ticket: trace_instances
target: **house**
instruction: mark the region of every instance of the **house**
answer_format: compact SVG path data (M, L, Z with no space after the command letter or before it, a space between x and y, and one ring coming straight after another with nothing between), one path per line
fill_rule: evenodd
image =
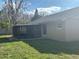
M43 38L56 40L63 41L75 41L79 40L79 7L75 7L77 8L74 8L60 12L55 14L43 17L40 18L34 21L33 21L26 25L18 25L13 27L17 27L21 28L21 32L23 33L23 31L26 35L27 36L30 38ZM17 31L13 31L15 32L19 31L16 29ZM21 37L23 35L22 33ZM15 30L15 28L13 29Z

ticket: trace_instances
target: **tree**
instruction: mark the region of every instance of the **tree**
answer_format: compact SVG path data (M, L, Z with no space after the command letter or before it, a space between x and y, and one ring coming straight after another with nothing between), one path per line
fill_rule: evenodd
M26 4L27 5L26 1L27 3L27 0L4 0L5 4L4 2L3 7L0 11L0 29L3 29L1 30L5 29L6 31L7 32L11 30L11 34L12 32L12 26L16 25L17 23L18 16L19 18L21 13L22 14L21 12L24 11L22 10L28 8L24 6Z
M36 8L35 13L32 19L30 20L32 21L36 20L41 17L38 13L38 10Z
M6 8L7 14L9 19L12 24L12 25L16 25L17 23L17 21L16 21L21 9L23 8L24 1L25 2L27 1L25 0L5 0L5 4L4 8Z

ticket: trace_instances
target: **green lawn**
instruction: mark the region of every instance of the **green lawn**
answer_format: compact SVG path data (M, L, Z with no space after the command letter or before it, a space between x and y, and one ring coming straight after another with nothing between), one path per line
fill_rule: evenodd
M20 39L16 40L9 40L9 38L0 38L0 59L79 59L79 42L78 41L76 42L61 42L48 39L42 39L28 40L18 40Z

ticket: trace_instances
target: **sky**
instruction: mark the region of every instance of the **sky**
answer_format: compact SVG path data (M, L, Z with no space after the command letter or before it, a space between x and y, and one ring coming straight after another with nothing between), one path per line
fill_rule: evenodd
M56 12L57 11L61 11L73 8L78 7L79 7L79 0L29 0L30 4L30 5L29 9L32 10L37 9L35 8L43 9L41 10L46 11L47 9L48 14L50 12L54 10ZM51 14L52 13L50 13L50 14ZM48 11L49 11L49 12L48 12Z
M53 10L54 9L55 10L56 9L58 11L57 8L58 8L61 12L62 10L70 9L70 8L78 7L79 6L79 0L28 0L28 2L29 4L28 4L28 10L31 10L32 11L35 10L36 8L40 8L44 10L44 9L48 9L49 10L49 9L52 9ZM3 0L0 0L0 4L2 4L3 2L2 2ZM1 7L2 5L0 5ZM48 8L50 8L48 9Z
M75 7L79 6L79 0L29 0L29 1L31 4L30 8L33 9L37 8L41 8L45 7L43 8L47 7L56 6L57 7L61 7L62 9L63 10Z

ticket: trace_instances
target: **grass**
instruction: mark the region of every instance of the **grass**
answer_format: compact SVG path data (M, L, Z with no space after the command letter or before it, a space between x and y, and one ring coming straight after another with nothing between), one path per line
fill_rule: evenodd
M7 37L7 39L3 37L3 39L1 36L0 41L0 59L79 59L79 42L78 41L76 42L61 42L53 40L46 39L42 39L30 40L18 40L20 39L16 40L9 40Z

